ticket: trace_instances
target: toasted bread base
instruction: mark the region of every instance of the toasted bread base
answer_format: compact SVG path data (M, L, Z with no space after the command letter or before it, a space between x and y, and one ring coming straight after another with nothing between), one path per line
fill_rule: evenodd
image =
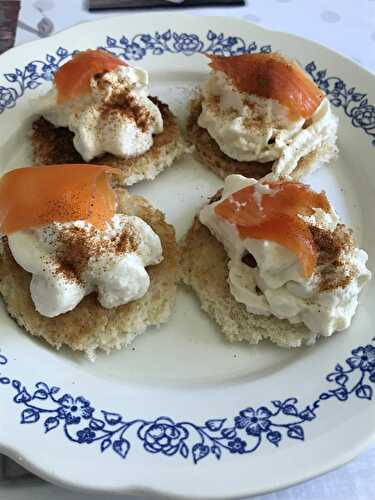
M257 344L261 341L267 339L282 347L298 347L315 343L317 335L309 331L305 325L301 324L292 325L286 320L249 313L244 304L237 302L231 293L228 283L228 258L223 246L217 239L213 237L207 228L196 218L192 226L181 245L181 260L179 272L180 279L187 285L191 286L199 297L202 309L217 323L227 338L231 342L245 341L251 344Z
M271 173L274 162L269 162L263 163L251 161L247 162L243 162L235 160L226 155L220 148L216 142L209 134L207 130L198 125L198 119L201 113L201 106L202 98L198 97L193 99L190 103L190 111L187 123L187 136L189 140L194 146L199 160L222 178L232 174L238 174L248 177L259 179ZM336 154L337 150L336 146L329 144L321 146L304 157L299 161L297 166L290 176L292 179L297 180L302 176L312 172L324 163L330 161Z
M113 185L129 186L143 180L152 180L165 169L171 166L175 160L182 156L186 150L186 145L182 137L175 117L167 105L161 102L156 98L150 98L158 107L162 115L164 126L163 132L153 136L153 146L144 154L136 157L121 159L109 153L94 159L89 163L109 165L120 169L121 175L113 177ZM33 122L31 138L34 164L47 165L69 163L86 163L74 147L73 142L74 135L68 128L56 127L42 117Z
M33 335L41 337L57 349L66 344L73 350L84 351L90 359L94 359L96 350L100 349L108 353L112 350L130 344L136 336L144 332L148 326L161 324L167 321L170 315L175 301L176 289L177 251L174 228L166 222L163 214L149 205L143 198L131 195L124 190L118 188L119 212L138 216L145 220L161 238L164 260L159 264L147 268L150 278L150 286L146 294L140 299L118 307L106 309L99 304L95 294L87 295L74 310L53 318L44 317L36 311L30 295L30 288L31 275L18 265L13 258L7 244L7 239L3 238L0 255L0 291L8 311L18 324Z

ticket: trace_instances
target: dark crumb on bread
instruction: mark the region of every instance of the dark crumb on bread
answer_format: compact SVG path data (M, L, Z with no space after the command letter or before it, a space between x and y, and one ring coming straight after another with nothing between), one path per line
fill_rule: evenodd
M214 195L209 198L208 204L211 204L220 200L222 196L223 190L224 189L219 189Z
M157 105L162 115L164 126L163 132L153 136L153 146L145 153L137 157L122 159L108 153L94 159L89 163L109 165L121 169L121 175L113 178L113 184L130 185L145 179L151 180L185 153L186 147L181 135L176 118L170 110L168 106L154 97L149 98ZM46 165L70 163L86 163L74 147L73 142L74 134L68 129L64 127L56 127L42 117L33 122L31 138L34 164Z

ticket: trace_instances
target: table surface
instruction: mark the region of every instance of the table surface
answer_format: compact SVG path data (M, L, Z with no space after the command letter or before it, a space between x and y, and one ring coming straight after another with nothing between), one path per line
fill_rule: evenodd
M375 0L248 0L245 7L206 8L192 9L180 8L179 12L187 12L193 15L218 15L233 16L247 20L268 28L297 34L321 43L347 56L375 73ZM373 480L375 472L375 443L370 449L348 465L318 478L282 491L255 498L265 500L370 500L374 499ZM56 32L83 21L91 20L110 15L133 15L129 11L87 12L84 0L23 0L20 13L21 23L16 36L16 45L37 39L38 26L43 17L47 18L47 26L51 20ZM5 500L46 500L52 498L56 500L84 500L88 499L113 500L120 498L109 495L100 496L75 493L53 486L34 478L0 482L0 499ZM176 13L176 9L167 11L170 16ZM129 500L135 500L135 497L125 497Z

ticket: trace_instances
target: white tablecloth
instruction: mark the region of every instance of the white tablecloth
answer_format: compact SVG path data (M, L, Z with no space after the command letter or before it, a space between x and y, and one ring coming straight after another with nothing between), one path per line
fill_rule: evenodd
M375 0L248 0L246 7L227 8L178 9L196 15L217 15L236 16L272 29L298 34L328 46L342 53L375 72ZM259 497L264 500L373 500L375 496L374 482L375 474L375 445L351 463L329 474L283 491ZM23 0L20 15L21 24L25 29L18 28L16 40L17 45L37 38L37 28L43 16L52 21L56 32L80 22L115 13L105 12L89 13L83 5L87 2L75 0ZM53 498L57 500L83 500L97 498L101 500L114 500L118 498L107 495L96 496L69 492L33 478L8 481L0 481L0 500L45 500ZM0 456L0 479L2 467L15 467L2 461ZM127 11L117 11L119 15L132 15ZM175 10L168 10L168 15L172 16Z

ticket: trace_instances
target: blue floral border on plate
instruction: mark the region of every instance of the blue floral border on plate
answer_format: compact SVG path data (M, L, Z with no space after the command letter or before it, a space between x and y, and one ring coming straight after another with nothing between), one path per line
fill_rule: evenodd
M303 441L305 437L304 425L317 417L317 412L323 402L333 399L343 403L353 396L362 400L372 400L375 381L375 348L373 344L357 347L346 360L346 366L336 365L334 371L327 375L326 380L336 385L322 393L310 404L299 410L297 397L271 401L267 406L244 408L233 418L212 418L201 424L188 421L176 422L168 416L161 416L151 421L142 419L128 420L119 413L95 409L85 397L62 393L60 388L40 381L30 390L22 382L0 373L0 385L11 387L15 393L13 401L21 406L21 424L43 423L45 434L61 427L67 439L78 444L100 443L100 449L102 453L109 449L125 460L131 447L131 440L138 440L144 450L150 453L171 456L178 454L186 460L190 456L195 464L210 455L220 460L223 452L246 454L255 452L261 444L267 442L277 447L284 438ZM102 48L127 60L139 61L147 54L181 53L188 56L198 53L211 53L227 55L272 51L269 45L259 47L256 42L246 43L242 38L215 33L209 30L204 41L196 34L178 33L168 29L165 33L137 34L129 40L125 35L118 40L108 36ZM375 106L369 105L365 94L348 87L339 77L327 77L327 70L317 70L315 62L311 62L304 68L327 94L333 106L342 107L354 127L360 128L372 138L372 144L375 145ZM16 101L28 90L36 89L44 81L51 81L54 72L73 54L60 46L54 55L47 54L45 58L33 60L23 68L16 68L13 73L4 74L5 79L10 83L10 87L0 86L0 114L16 105ZM6 366L8 361L5 355L0 355L0 365Z
M82 396L77 397L67 393L63 393L59 387L51 386L44 382L37 382L33 388L27 388L20 380L11 378L0 371L0 385L7 386L14 391L13 402L22 407L20 424L34 424L41 421L46 434L61 427L67 439L77 444L89 444L98 443L102 453L110 449L122 458L126 458L132 445L137 441L146 452L171 456L178 454L185 459L190 456L195 464L210 455L220 460L224 452L243 455L255 452L261 445L267 442L277 447L284 438L305 441L304 425L317 418L317 412L323 403L332 399L342 403L354 397L364 400L373 400L375 377L375 337L370 344L353 349L344 366L338 363L332 372L326 376L326 380L335 385L323 392L306 407L298 408L298 398L290 397L284 400L275 400L259 408L248 407L240 410L235 417L227 418L214 417L200 424L190 421L175 422L170 416L160 416L151 421L140 418L129 420L117 412L95 409L89 400ZM8 363L6 356L0 354L0 367Z
M236 55L255 52L271 52L271 45L258 46L255 41L248 43L241 37L229 36L209 30L206 35L206 39L202 40L197 34L189 33L178 33L170 29L161 33L157 32L153 34L141 33L134 36L130 39L124 35L118 39L107 36L105 44L101 48L127 60L138 61L147 55L182 54L189 56L198 53L211 53L223 55ZM375 106L368 103L367 94L359 91L354 87L347 86L341 78L334 76L327 76L327 70L318 70L315 62L311 62L304 67L320 88L324 90L333 106L343 109L344 113L351 119L351 123L354 127L362 129L371 139L375 147ZM0 87L0 114L6 110L14 107L17 101L26 91L35 89L44 81L50 81L57 68L65 62L72 54L65 48L59 47L54 55L48 53L44 59L38 59L31 61L23 68L15 68L14 72L4 74L5 79L12 85Z

